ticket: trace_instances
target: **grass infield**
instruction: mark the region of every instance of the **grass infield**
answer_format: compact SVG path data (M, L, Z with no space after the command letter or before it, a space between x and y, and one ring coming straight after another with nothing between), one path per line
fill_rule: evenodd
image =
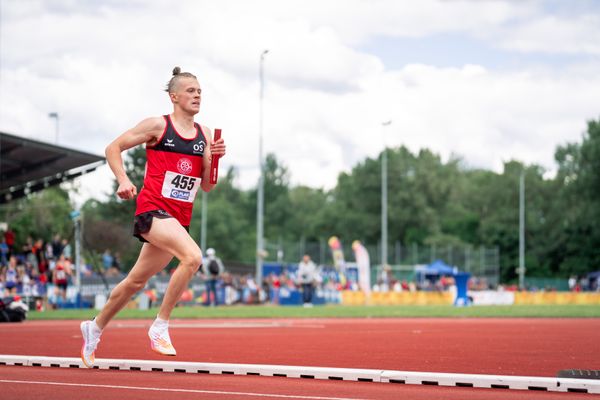
M316 306L312 308L306 308L294 306L250 305L212 307L194 306L178 307L173 311L172 318L204 319L213 318L399 318L418 317L429 318L433 317L450 318L554 318L600 318L600 305L530 305L457 307L451 306L348 306L338 305ZM33 311L28 313L28 320L78 319L76 320L93 318L99 311L91 309L65 309L63 310L49 310L42 312ZM157 307L148 310L124 309L117 315L116 319L151 319L155 317L158 311Z

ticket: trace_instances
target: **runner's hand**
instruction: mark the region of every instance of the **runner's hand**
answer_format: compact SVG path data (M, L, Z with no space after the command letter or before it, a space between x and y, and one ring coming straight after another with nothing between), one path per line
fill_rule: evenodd
M128 179L119 184L117 191L117 193L118 197L124 200L133 199L137 194L137 188L133 185L129 179Z
M223 157L226 153L226 146L223 138L221 138L210 144L212 145L211 146L210 148L212 156L213 155L217 155L215 156Z

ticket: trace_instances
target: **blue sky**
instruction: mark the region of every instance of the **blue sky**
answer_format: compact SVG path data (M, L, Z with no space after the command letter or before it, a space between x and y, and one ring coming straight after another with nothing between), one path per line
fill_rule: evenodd
M387 69L399 69L408 64L422 64L431 65L443 68L452 67L460 67L466 64L474 64L483 66L488 69L505 71L510 70L519 70L531 66L545 66L553 68L558 68L577 63L583 63L597 60L598 56L587 54L574 54L539 52L533 52L527 53L499 48L488 42L465 33L438 33L430 36L414 38L410 37L374 37L366 44L360 47L361 50L374 55L381 59Z

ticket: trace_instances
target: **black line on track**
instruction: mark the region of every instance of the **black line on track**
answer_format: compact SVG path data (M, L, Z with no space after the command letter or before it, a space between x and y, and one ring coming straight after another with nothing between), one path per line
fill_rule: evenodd
M456 381L455 386L460 387L472 387L474 386L473 383L465 383L461 382L457 382Z
M497 384L491 384L491 388L498 389L510 389L509 385Z
M537 391L547 391L548 389L547 387L533 386L528 386L528 390Z

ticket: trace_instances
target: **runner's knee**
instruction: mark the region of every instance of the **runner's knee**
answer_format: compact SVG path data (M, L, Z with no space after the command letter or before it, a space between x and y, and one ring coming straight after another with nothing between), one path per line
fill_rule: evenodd
M128 279L125 281L128 289L132 292L137 292L143 289L144 288L146 283L141 281L137 281L132 279Z
M181 263L191 270L192 273L198 272L197 271L202 263L202 254L200 250L199 249L195 251L190 251L181 261Z

